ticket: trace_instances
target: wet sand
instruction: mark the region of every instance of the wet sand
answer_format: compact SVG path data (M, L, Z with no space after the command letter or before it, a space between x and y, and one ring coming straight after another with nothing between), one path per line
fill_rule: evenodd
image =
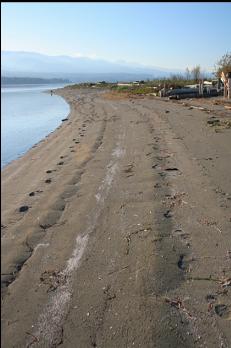
M231 346L231 179L231 130L223 125L211 126L206 122L214 117L222 121L231 119L231 112L221 104L213 105L216 99L173 101L150 97L128 98L115 98L103 90L65 88L56 92L63 96L70 105L71 113L58 129L31 149L26 155L7 166L2 172L2 342L4 347L65 347L72 348L109 347L182 348L189 347L227 348ZM203 109L191 108L200 105Z

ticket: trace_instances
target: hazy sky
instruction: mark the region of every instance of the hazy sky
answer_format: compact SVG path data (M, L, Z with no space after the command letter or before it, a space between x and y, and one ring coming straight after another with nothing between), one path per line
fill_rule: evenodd
M231 3L120 3L41 3L2 3L2 50L15 50L39 52L51 55L67 55L76 56L80 55L95 58L102 58L112 61L121 60L159 67L184 69L199 64L206 69L211 69L216 61L225 53L231 50Z

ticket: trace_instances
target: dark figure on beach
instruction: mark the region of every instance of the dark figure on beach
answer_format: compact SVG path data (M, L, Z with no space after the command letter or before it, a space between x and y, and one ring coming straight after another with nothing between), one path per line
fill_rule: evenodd
M53 94L53 90L50 91L52 97Z

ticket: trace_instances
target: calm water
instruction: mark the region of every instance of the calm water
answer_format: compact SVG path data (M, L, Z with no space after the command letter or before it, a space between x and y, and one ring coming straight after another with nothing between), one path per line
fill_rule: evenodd
M58 126L60 125L62 119L68 116L69 110L68 104L60 97L53 94L52 96L48 93L44 93L44 91L64 86L58 85L55 86L47 85L40 86L36 85L22 85L20 86L5 87L1 88L1 111L2 115L1 124L1 168L2 168L13 160L19 157L29 150L33 145L41 140Z

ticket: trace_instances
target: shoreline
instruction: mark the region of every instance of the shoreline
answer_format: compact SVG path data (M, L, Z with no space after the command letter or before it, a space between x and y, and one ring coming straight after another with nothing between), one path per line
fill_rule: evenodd
M48 131L48 133L35 143L32 145L26 150L15 158L11 160L7 163L5 164L1 164L1 171L9 165L16 160L20 159L22 157L27 154L27 152L31 150L33 148L37 146L41 142L45 139L59 127L62 125L62 120L61 120L59 125L54 128L53 127L51 131ZM61 95L57 94L57 96L61 97L68 106L69 107L69 111L66 116L66 118L68 118L70 113L70 106L66 101ZM50 93L50 90L42 90L41 93ZM60 89L60 87L57 87L57 89ZM65 116L62 117L65 118Z
M67 87L55 92L63 97L70 106L70 113L67 120L37 146L5 169L2 178L3 197L2 220L3 225L2 252L3 343L5 347L23 347L27 344L32 344L36 347L50 347L62 344L66 347L125 347L128 343L137 347L170 346L177 348L205 346L215 348L222 346L228 348L231 341L229 326L231 313L229 252L231 251L230 226L231 195L229 178L230 166L230 129L220 128L218 133L206 123L211 114L222 119L230 117L229 111L224 111L222 107L209 105L212 111L193 109L183 103L150 98L126 98L114 100L109 99L104 91L83 90ZM186 101L194 105L201 101ZM19 207L27 207L25 211L20 212Z

